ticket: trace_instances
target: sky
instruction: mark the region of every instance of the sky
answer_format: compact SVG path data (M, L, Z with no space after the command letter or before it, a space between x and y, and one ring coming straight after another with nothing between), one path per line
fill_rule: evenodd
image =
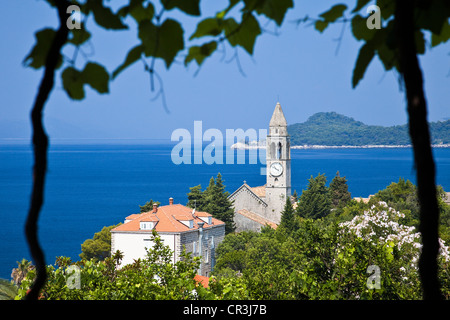
M370 64L363 79L355 90L351 86L352 71L361 43L353 38L349 23L345 26L340 44L337 39L341 33L342 24L330 27L321 34L311 26L297 25L292 21L306 16L315 17L331 7L334 1L295 1L295 7L289 11L281 28L275 28L274 23L263 26L270 31L277 30L277 36L268 31L257 39L252 57L243 50L226 47L225 52L217 52L198 69L194 61L187 69L182 63L173 64L168 71L161 61L155 66L163 81L168 113L160 99L152 101L156 92L151 92L149 76L140 61L127 69L110 83L110 94L101 95L85 86L86 96L82 101L71 101L63 90L60 75L56 76L55 87L45 107L45 124L51 139L170 139L173 130L183 128L193 133L194 121L202 120L203 130L214 128L223 132L227 129L265 129L278 100L281 104L288 124L303 122L316 112L335 111L367 124L388 126L406 124L407 116L404 94L399 87L398 76L395 72L385 72L380 61L376 58ZM57 26L56 11L41 0L1 1L0 35L2 40L0 55L0 138L30 138L29 115L43 71L24 67L22 61L34 44L34 33L39 29ZM429 110L428 121L447 120L450 116L450 58L449 42L436 48L427 48L427 54L419 58L424 75L426 96ZM132 20L124 20L131 28L126 31L107 31L96 28L91 16L88 26L93 35L90 44L84 48L89 60L103 64L110 72L122 63L129 49L138 44L136 28ZM202 0L201 5L202 16L212 15L226 6L227 0ZM183 18L186 39L194 32L196 23L203 18ZM163 17L180 18L180 14L173 10ZM76 65L82 66L88 61L79 54ZM349 4L348 12L353 8L355 1L339 1ZM232 57L237 52L242 71ZM184 61L181 54L176 61ZM125 1L114 1L115 5Z

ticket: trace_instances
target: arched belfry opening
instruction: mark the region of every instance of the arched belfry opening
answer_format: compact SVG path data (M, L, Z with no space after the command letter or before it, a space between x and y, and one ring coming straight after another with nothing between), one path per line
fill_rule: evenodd
M275 158L276 152L276 147L275 142L272 142L270 146L270 158L273 159Z
M276 159L281 159L282 155L282 146L281 142L278 142L278 146L277 150Z

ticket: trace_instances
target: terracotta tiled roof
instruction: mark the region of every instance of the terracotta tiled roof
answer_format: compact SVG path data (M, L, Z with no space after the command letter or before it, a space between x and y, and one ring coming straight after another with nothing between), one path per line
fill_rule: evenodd
M169 205L158 207L157 212L153 213L152 211L139 214L133 214L127 217L126 220L131 220L111 230L113 232L151 232L151 230L140 230L140 221L151 221L156 223L154 230L158 232L181 232L198 229L198 223L200 222L204 223L203 228L208 228L210 227L225 224L221 221L212 217L211 225L203 222L205 221L198 217L203 217L212 216L208 213L204 212L195 212L194 216L192 216L193 209L179 204L172 204L174 205ZM181 220L193 220L193 228L190 228L181 222Z
M278 225L275 223L255 213L245 209L242 209L236 212L254 221L263 225L269 224L273 229L276 229Z
M198 283L202 284L203 286L203 287L207 288L209 285L209 277L203 276L197 274L194 278L194 280Z
M142 214L132 214L128 216L124 219L128 220L132 220L140 216Z
M195 210L195 215L199 217L206 217L211 216L210 214L206 212L196 211Z

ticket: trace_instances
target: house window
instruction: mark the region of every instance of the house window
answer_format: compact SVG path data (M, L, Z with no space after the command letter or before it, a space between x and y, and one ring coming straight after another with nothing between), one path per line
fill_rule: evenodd
M143 230L152 230L153 228L153 222L142 222L141 220L140 225L140 229Z
M193 228L193 222L195 221L191 220L177 220L179 221L189 228Z

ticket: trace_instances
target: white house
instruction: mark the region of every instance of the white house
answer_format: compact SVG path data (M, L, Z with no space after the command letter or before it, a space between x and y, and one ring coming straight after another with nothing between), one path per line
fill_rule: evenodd
M169 198L169 205L157 207L155 204L153 210L148 212L127 216L123 224L111 230L111 252L113 253L120 249L124 256L122 262L123 265L132 263L136 259L146 257L146 248L150 248L153 244L151 240L152 230L155 230L164 242L173 252L172 262L179 261L184 246L187 252L192 252L194 256L202 256L199 274L203 276L209 276L214 264L215 249L225 236L225 223L212 217L212 215L206 212L198 212L190 208L180 204L173 204L173 199Z

